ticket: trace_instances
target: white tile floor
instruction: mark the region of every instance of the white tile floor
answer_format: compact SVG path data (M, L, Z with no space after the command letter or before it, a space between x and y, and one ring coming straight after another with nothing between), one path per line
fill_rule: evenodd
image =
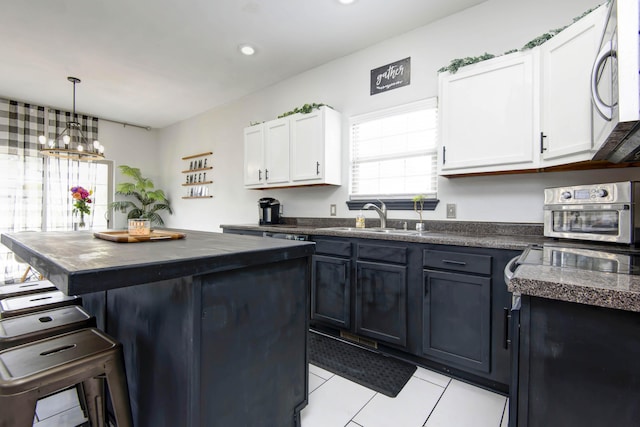
M468 384L419 367L397 397L391 398L352 382L316 366L310 364L309 385L309 404L301 413L302 427L443 427L506 427L508 419L507 398L503 396Z
M302 427L507 427L508 418L507 399L503 396L419 367L397 397L391 398L350 381L314 365L309 366L309 404L301 413ZM68 427L81 425L86 422L79 407L75 390L71 390L38 401L33 427Z
M73 427L83 425L87 420L80 409L76 389L69 389L40 400L37 403L33 427Z

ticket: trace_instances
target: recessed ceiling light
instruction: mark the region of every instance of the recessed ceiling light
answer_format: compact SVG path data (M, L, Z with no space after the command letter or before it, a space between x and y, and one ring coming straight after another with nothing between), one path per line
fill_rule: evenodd
M255 54L255 48L249 45L242 45L238 47L241 53L247 56L251 56L251 55Z
M341 4L346 5L347 5L351 4L355 2L355 0L338 0Z

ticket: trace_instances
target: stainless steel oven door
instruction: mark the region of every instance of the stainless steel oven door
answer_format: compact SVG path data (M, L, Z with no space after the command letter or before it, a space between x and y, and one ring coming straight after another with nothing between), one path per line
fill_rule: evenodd
M630 205L624 204L596 204L586 205L549 205L544 207L544 236L551 237L631 244L633 236L633 223Z

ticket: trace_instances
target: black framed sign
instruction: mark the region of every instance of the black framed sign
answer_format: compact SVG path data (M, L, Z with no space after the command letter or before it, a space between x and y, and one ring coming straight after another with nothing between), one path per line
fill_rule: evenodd
M370 85L370 95L381 93L390 90L405 86L410 84L411 64L410 62L411 58L407 56L407 58L379 67L375 69L371 70Z

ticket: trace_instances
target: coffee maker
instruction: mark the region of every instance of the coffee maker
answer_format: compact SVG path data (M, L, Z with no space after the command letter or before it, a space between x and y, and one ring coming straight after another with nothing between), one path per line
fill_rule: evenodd
M268 198L262 198L258 201L259 209L259 224L264 225L279 224L280 220L280 203L277 199L266 197Z

